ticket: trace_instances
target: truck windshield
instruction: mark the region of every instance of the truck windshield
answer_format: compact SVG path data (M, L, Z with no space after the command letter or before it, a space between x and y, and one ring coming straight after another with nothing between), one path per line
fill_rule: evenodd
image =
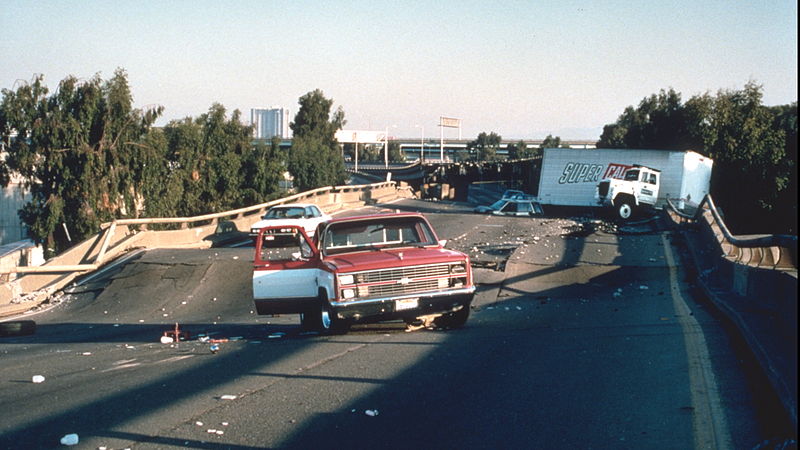
M627 181L638 181L639 177L639 170L633 169L632 170L628 170L625 174L624 180Z
M418 218L387 218L331 224L326 230L321 240L322 251L326 255L383 248L391 248L409 246L416 246L437 245L434 234L426 222Z

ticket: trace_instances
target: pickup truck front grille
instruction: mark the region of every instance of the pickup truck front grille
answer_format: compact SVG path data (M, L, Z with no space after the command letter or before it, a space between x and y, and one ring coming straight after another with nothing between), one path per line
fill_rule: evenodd
M404 278L415 279L420 278L448 276L449 272L449 265L430 265L428 266L417 266L392 269L380 270L359 273L355 275L356 283L375 283L400 280Z
M340 299L346 301L388 297L420 293L466 286L467 282L467 271L465 263L461 263L415 266L359 272L339 275L340 284L339 285Z

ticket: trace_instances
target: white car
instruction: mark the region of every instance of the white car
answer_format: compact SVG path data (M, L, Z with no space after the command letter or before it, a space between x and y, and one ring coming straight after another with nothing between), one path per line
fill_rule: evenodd
M528 198L512 197L504 197L493 204L489 206L477 206L473 211L477 213L499 215L522 216L531 216L537 214L542 214L541 206L535 201Z
M287 204L274 206L270 208L262 218L262 219L251 226L249 235L254 238L257 237L260 229L269 226L301 226L309 237L313 236L319 224L331 220L332 217L322 212L317 205L311 204L298 204Z

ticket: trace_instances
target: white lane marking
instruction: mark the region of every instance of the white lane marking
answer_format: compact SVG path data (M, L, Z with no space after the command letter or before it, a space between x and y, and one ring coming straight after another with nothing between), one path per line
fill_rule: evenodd
M130 368L136 367L142 364L140 363L133 363L121 364L117 365L116 362L114 366L104 370L100 372L102 373L106 373L112 371Z
M667 240L665 235L662 235L663 246L666 260L669 270L671 294L675 311L682 329L688 362L691 398L694 409L693 420L694 439L696 449L731 449L731 439L721 404L718 390L711 364L707 346L702 329L689 308L678 283L678 271L670 244Z
M159 364L173 362L193 357L194 355L180 355L182 356L177 356L158 361L157 361L153 364Z

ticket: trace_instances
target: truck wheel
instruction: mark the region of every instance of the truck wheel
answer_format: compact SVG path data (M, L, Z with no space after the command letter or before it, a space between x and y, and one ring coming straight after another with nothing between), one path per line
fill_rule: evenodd
M630 219L633 215L634 210L632 202L628 198L624 198L617 201L615 205L616 210L618 218L625 220Z
M35 334L36 328L36 323L32 320L22 320L20 321L16 321L0 322L0 337L22 336Z
M443 315L434 319L434 323L437 328L450 329L459 328L465 325L470 313L470 304L461 306L463 307L457 311Z
M311 331L317 331L324 334L343 334L348 332L351 324L350 321L336 317L331 308L326 294L321 293L318 302L311 311L301 314L301 326L304 330Z

